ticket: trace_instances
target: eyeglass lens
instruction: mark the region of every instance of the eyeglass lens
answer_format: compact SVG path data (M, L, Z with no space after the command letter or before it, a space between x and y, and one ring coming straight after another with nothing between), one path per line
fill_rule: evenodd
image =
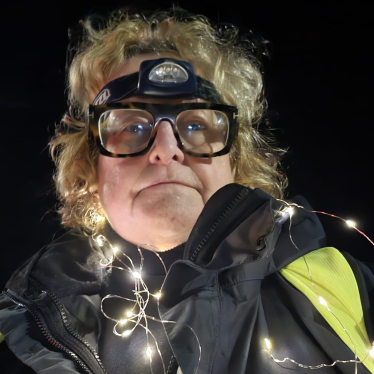
M151 113L145 110L135 109L114 109L104 112L99 119L99 133L102 146L109 152L120 154L131 154L139 152L146 148L151 138L155 123L154 119ZM229 121L226 114L223 112L211 109L194 109L180 112L175 119L175 125L182 144L185 149L197 153L206 153L211 154L221 151L227 143L229 130Z

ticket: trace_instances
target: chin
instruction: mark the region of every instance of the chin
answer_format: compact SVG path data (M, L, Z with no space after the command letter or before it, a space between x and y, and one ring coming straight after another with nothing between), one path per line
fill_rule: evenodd
M125 214L121 220L118 216L111 223L115 231L126 240L134 244L138 245L147 243L155 246L158 250L163 251L170 249L186 241L187 241L193 227L203 208L203 204L196 205L190 204L188 205L171 203L170 200L164 202L159 202L138 211L130 217Z
M139 220L139 224L141 223L146 224L150 231L157 233L163 233L168 236L181 232L190 232L202 210L203 206L198 206L191 204L190 205L184 204L178 204L178 201L172 201L168 200L163 203L156 204L145 211L142 212L142 219Z
M170 227L177 225L183 226L191 220L195 221L200 214L204 206L203 198L196 190L188 187L178 185L174 186L167 185L148 189L142 192L134 202L134 217L140 215L139 222L146 222L152 225Z

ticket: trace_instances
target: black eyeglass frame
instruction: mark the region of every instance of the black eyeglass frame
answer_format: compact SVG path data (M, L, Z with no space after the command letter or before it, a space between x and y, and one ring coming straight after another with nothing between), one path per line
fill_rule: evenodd
M196 157L210 158L224 155L228 153L238 133L239 125L236 119L238 116L238 108L222 104L202 103L184 103L175 105L143 103L137 102L131 102L127 103L113 103L98 105L89 105L87 112L86 124L88 130L89 142L92 138L101 155L115 158L136 157L146 154L152 146L156 137L158 126L161 121L168 121L171 125L179 148L186 154ZM154 120L154 126L147 146L142 151L130 154L121 154L109 152L102 146L99 133L99 120L102 114L108 110L114 109L137 109L144 110L150 113ZM176 128L175 119L181 112L194 109L207 109L220 111L226 114L229 121L229 132L227 142L223 149L214 153L199 153L191 151L185 148L182 143Z

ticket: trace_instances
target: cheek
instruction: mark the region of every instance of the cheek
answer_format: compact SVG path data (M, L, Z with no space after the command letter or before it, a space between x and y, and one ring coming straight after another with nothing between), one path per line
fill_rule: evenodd
M128 177L125 177L123 168L122 166L123 160L105 157L100 155L98 165L98 191L101 203L103 207L107 214L110 213L111 206L116 204L119 199L126 197L129 193L124 193L129 189L126 183L129 179Z
M101 204L105 211L110 203L113 189L115 189L115 186L118 182L118 173L114 172L114 168L112 167L110 168L107 161L104 157L100 155L98 163L98 192Z
M211 162L196 164L194 168L195 171L203 185L203 192L202 192L204 203L206 203L213 194L222 187L226 185L234 182L234 180L230 164L229 155L226 155L214 158L208 160Z

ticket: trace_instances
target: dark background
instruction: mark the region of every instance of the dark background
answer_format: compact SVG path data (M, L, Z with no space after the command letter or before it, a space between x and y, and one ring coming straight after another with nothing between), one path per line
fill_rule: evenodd
M371 2L343 1L305 2L270 2L232 1L221 3L206 1L179 1L179 6L196 13L202 13L215 21L235 23L244 35L250 30L261 35L272 43L272 59L264 63L266 89L272 121L284 145L291 147L284 163L290 182L287 197L300 194L306 197L315 209L322 210L355 220L360 229L374 238L373 217L373 119L373 44L374 30ZM105 6L83 1L44 3L34 2L24 5L17 2L8 2L1 12L1 67L0 71L1 145L1 175L2 219L0 280L1 286L18 266L41 247L63 232L59 227L58 216L54 213L56 201L51 180L53 168L46 145L66 107L64 92L65 68L65 55L68 42L67 29L93 10L107 10L134 3L106 1ZM331 244L352 254L363 261L373 261L374 248L361 236L337 219L321 217ZM171 7L172 1L144 2L138 2L142 10Z

